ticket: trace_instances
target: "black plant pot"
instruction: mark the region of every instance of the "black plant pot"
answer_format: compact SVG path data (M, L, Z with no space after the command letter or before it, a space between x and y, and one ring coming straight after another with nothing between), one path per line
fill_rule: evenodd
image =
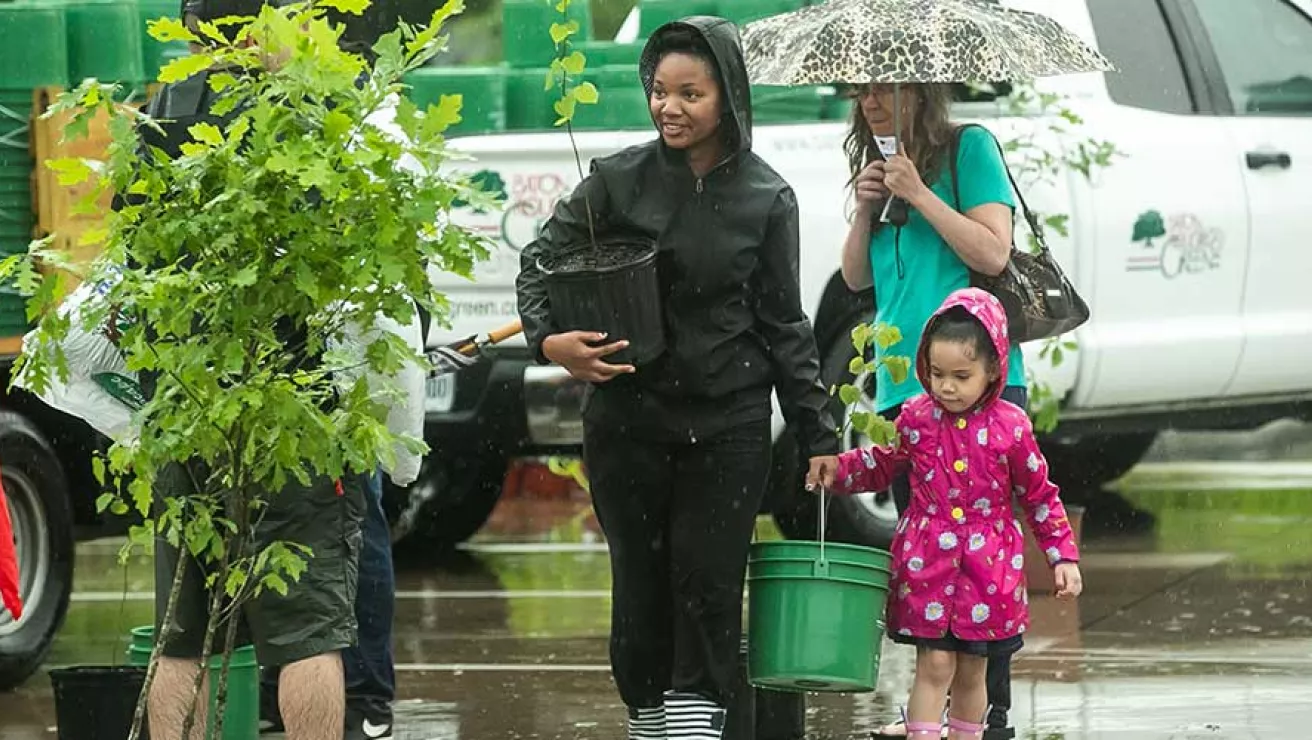
M144 684L146 668L130 666L76 666L49 670L54 695L59 740L119 740L128 736L138 698ZM143 727L142 740L149 738L148 731Z
M553 322L563 331L591 331L607 333L607 342L628 340L628 348L605 358L610 363L642 365L655 359L666 350L657 265L657 249L653 243L627 239L599 243L598 247L583 245L542 257L537 264L545 277Z

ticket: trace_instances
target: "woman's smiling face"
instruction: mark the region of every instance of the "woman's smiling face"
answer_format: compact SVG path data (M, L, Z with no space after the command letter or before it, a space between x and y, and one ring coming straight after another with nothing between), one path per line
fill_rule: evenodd
M681 52L669 52L662 58L655 71L649 103L651 115L666 145L675 149L690 150L716 141L722 113L722 103L720 87L707 61L697 56Z

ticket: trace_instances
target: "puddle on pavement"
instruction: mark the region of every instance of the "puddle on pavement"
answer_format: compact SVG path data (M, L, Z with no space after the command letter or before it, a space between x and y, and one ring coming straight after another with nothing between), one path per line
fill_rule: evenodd
M1013 717L1024 738L1224 738L1304 736L1312 720L1312 547L1312 486L1265 491L1218 489L1184 491L1130 481L1121 492L1151 527L1125 536L1098 525L1096 504L1086 519L1086 594L1077 605L1059 604L1041 592L1032 595L1033 629L1016 664ZM395 641L399 676L398 739L443 740L546 738L597 740L622 736L621 711L607 668L609 562L584 498L574 494L548 501L506 500L477 540L453 556L400 563ZM152 621L151 564L136 556L125 571L117 565L114 541L79 545L75 602L49 660L52 665L121 659L127 628ZM895 715L911 683L913 653L891 644L885 646L878 692L863 695L811 697L808 713L813 738L859 738ZM42 672L13 694L0 697L0 740L50 739L53 716L48 680ZM761 537L774 535L763 519Z

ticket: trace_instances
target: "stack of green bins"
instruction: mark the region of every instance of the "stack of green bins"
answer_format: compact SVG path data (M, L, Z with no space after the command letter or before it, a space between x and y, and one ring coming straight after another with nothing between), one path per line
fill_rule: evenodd
M559 88L546 89L546 82L549 66L558 54L550 35L551 26L566 19L577 21L581 29L569 39L576 48L592 39L592 21L589 0L572 0L563 19L555 4L546 0L502 0L502 38L507 100L506 109L507 128L515 130L539 130L551 128L557 117L552 106L560 96Z
M93 77L104 82L117 82L123 85L125 93L144 93L143 56L140 23L140 13L136 0L63 0L67 19L68 49L68 70L71 84L77 85L84 79Z
M507 112L507 70L500 67L425 67L410 73L404 81L411 86L409 97L421 109L438 104L442 96L459 94L462 98L461 122L448 129L447 136L500 132L506 130Z
M25 252L32 237L35 224L32 185L35 164L32 157L30 129L35 88L65 85L68 79L65 13L59 6L20 1L0 3L0 103L0 257ZM24 301L11 286L0 286L0 336L14 336L26 331Z
M148 84L156 81L160 69L173 59L188 53L187 42L177 41L167 43L158 41L148 34L148 22L162 18L177 19L180 9L180 0L137 0L139 25L137 30L141 40L143 77Z

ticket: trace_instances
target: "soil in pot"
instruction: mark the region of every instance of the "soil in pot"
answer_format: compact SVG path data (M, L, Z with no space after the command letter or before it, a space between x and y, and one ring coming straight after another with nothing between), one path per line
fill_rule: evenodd
M607 333L608 341L628 340L629 347L608 357L607 361L619 364L643 365L658 357L665 349L664 332L655 245L649 242L621 241L576 247L543 257L538 263L545 276L553 320L562 331L594 331Z

